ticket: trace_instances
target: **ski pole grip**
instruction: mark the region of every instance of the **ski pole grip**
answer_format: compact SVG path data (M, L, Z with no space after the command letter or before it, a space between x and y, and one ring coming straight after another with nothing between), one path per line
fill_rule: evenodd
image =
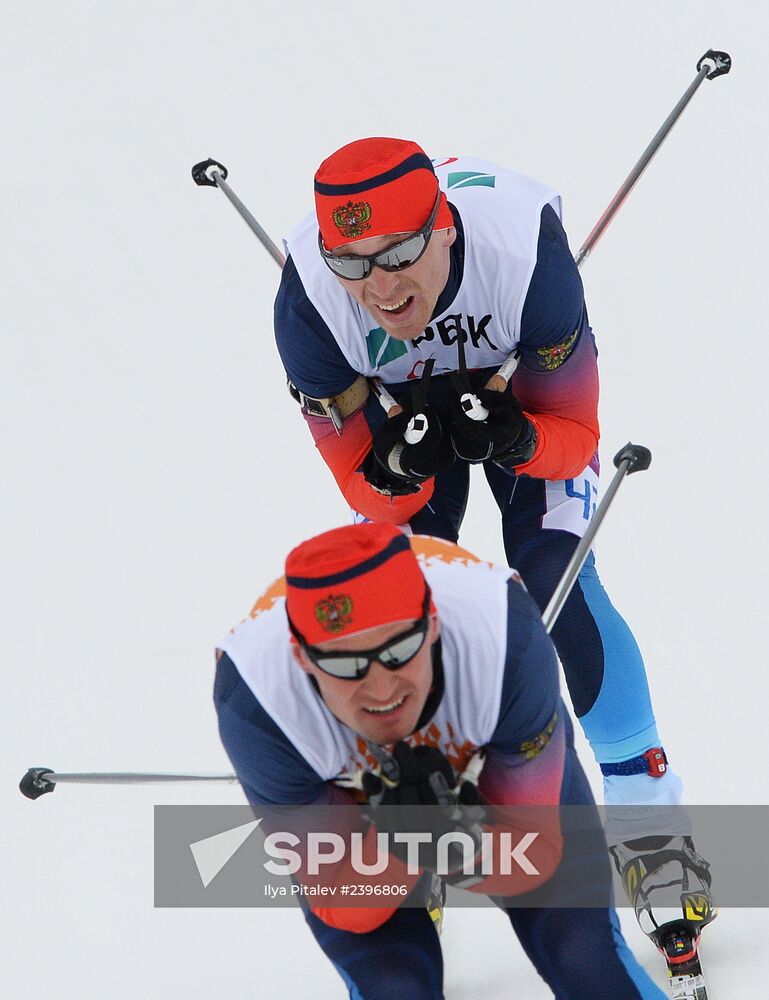
M226 180L228 173L227 168L219 162L210 158L195 164L192 168L191 172L194 182L200 186L218 186L213 176L214 172L218 172L222 180Z
M731 67L731 58L728 53L710 49L699 60L696 67L698 74L704 63L709 62L713 63L713 68L706 74L706 78L710 80L722 75L729 74Z
M638 471L643 471L649 468L652 456L650 450L643 446L633 444L629 442L615 455L613 460L615 467L619 468L623 462L627 462L626 474L631 474Z
M54 773L53 769L45 767L35 767L29 769L22 778L19 784L19 788L22 794L26 797L33 800L38 798L42 795L54 791L56 786L55 782L49 780L46 776Z

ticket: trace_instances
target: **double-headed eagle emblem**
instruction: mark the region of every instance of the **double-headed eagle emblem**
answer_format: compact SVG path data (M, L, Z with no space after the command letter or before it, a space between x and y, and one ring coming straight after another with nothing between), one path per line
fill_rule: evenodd
M366 230L370 229L371 207L367 202L354 203L349 200L346 205L338 206L332 213L333 221L344 237L351 238L360 237Z
M315 614L318 621L325 630L332 633L338 633L351 623L352 599L347 595L329 595L329 597L318 601L315 606Z
M559 344L538 349L537 354L540 366L547 371L552 371L556 369L566 361L575 348L579 333L579 327L572 334Z

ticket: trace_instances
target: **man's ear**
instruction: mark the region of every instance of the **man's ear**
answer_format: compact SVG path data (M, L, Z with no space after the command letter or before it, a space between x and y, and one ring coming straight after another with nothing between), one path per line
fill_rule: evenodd
M440 626L440 622L437 615L434 614L430 616L429 641L432 643L438 639L441 631Z
M454 243L457 236L457 231L455 227L451 227L441 232L442 240L444 248L449 249Z
M312 666L311 662L297 642L291 641L291 650L294 660L305 673L312 674Z

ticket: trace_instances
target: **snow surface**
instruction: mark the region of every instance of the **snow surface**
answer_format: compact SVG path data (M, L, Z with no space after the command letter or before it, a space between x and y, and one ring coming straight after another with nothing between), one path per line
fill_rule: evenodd
M346 520L346 511L287 393L270 331L277 268L217 191L194 187L188 170L209 154L229 165L231 184L276 240L311 207L311 176L319 160L347 140L373 134L413 136L435 156L466 152L513 166L560 189L575 250L692 77L697 58L711 45L732 52L733 75L705 84L583 272L600 350L604 463L630 438L653 449L653 468L627 482L599 538L601 576L644 647L667 752L686 780L689 803L768 802L765 647L767 538L762 511L766 494L766 65L767 9L748 3L546 4L401 2L380 4L134 3L41 2L4 10L0 68L3 98L2 349L2 654L5 682L2 716L3 974L9 997L342 997L343 986L294 911L152 909L152 804L243 801L237 787L113 788L64 786L35 804L20 797L15 783L31 764L66 770L228 770L210 700L214 642L243 614L297 540ZM499 912L450 911L445 933L447 999L547 996ZM728 910L706 934L702 950L713 998L766 996L768 912ZM484 556L502 558L497 512L480 479L471 499L463 543ZM622 919L639 958L662 984L659 959L625 914ZM597 791L598 771L586 751L582 758Z

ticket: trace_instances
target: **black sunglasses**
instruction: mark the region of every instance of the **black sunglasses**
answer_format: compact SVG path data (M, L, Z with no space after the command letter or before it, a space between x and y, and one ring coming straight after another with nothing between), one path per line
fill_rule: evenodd
M365 677L374 661L381 663L388 670L398 670L414 658L423 646L429 626L429 609L431 594L430 589L427 585L421 617L411 629L394 637L376 648L358 651L330 652L308 644L289 618L289 626L292 633L311 662L324 672L339 679L359 680Z
M435 203L427 222L419 231L379 253L371 256L338 256L324 249L320 230L318 234L318 242L320 253L329 269L338 276L347 280L361 280L369 275L375 265L388 272L393 272L407 268L416 263L424 253L429 244L440 203L441 189L437 193Z

